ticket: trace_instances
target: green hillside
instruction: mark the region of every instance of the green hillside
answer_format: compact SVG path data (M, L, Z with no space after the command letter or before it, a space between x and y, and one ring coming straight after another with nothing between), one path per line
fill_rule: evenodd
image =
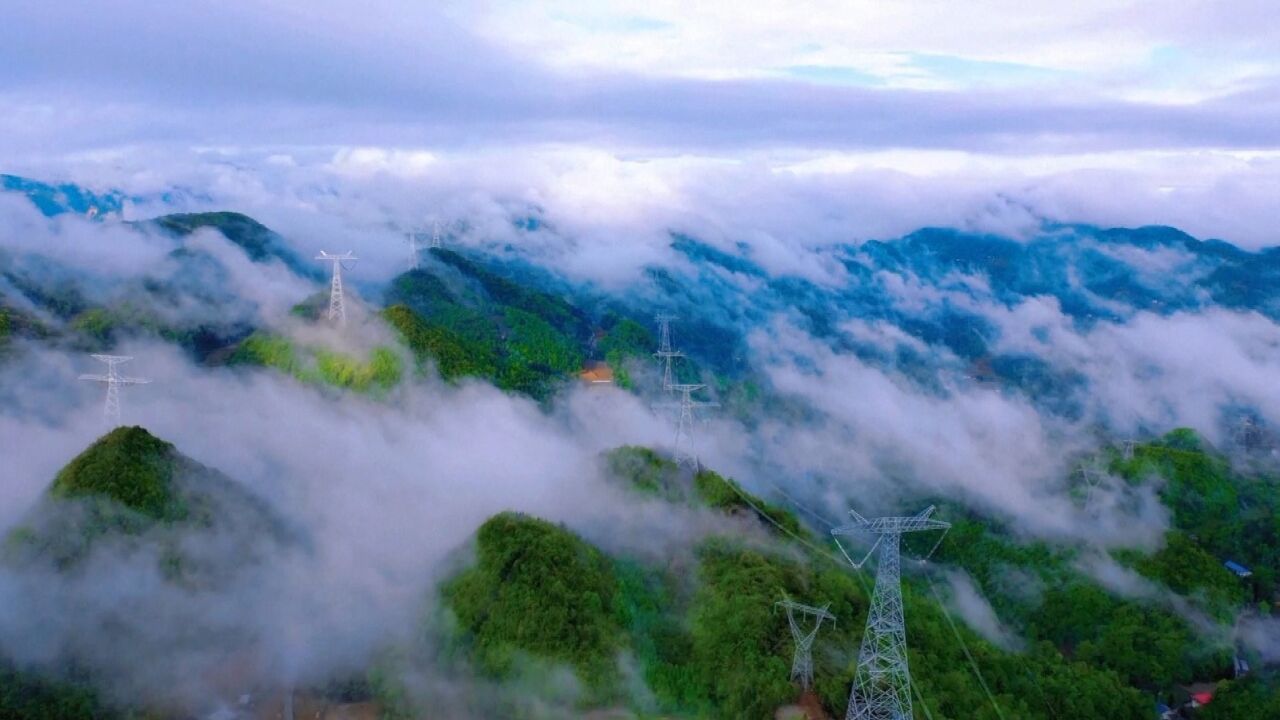
M555 296L526 289L485 271L456 253L436 249L433 254L444 261L436 271L417 269L396 277L387 292L387 309L382 313L422 363L431 361L446 380L469 377L487 380L501 388L544 399L583 367L587 324L580 311ZM453 277L454 287L444 278L460 268L465 272L465 277Z
M22 672L6 665L0 660L0 720L113 720L120 715L104 705L92 688L83 683L50 680L33 673Z
M399 383L404 375L403 364L400 357L392 347L378 346L371 349L365 359L325 348L299 345L283 336L264 331L258 331L241 340L228 357L226 363L232 366L254 366L270 368L284 373L304 383L340 388L378 395L386 392Z
M126 508L153 519L178 519L185 514L173 491L173 477L177 462L174 446L153 436L142 427L118 427L92 444L59 472L49 490L50 496L57 498L77 498L88 497L109 499Z
M276 258L298 274L309 277L319 276L314 264L306 263L295 253L279 235L254 219L241 213L223 211L218 212L184 213L164 215L151 221L155 226L178 237L184 237L204 228L216 230L221 233L230 241L241 248L250 259L259 262Z
M264 502L221 473L183 456L173 445L136 426L113 429L68 463L55 477L44 497L8 535L5 560L16 567L48 563L65 570L84 562L104 540L128 541L117 549L150 549L156 553L165 577L191 587L214 584L257 562L264 554L295 540L292 532ZM222 551L184 543L183 539L224 532L231 541Z
M443 592L473 648L478 665L487 672L502 674L512 670L517 652L572 665L587 685L604 685L614 677L613 654L620 645L622 629L615 607L619 590L612 564L599 551L565 529L537 519L507 512L487 520L476 533L477 563L445 585Z
M810 537L790 513L767 505L715 472L683 473L650 449L622 447L606 456L606 464L619 479L656 502L693 503L771 531L775 539L763 546L734 535L712 536L669 565L635 557L606 555L567 529L510 512L490 518L476 535L476 562L446 583L441 594L457 620L458 641L481 673L528 672L529 661L572 666L588 690L576 699L578 709L621 706L671 717L770 718L778 706L794 701L798 692L788 680L792 649L784 615L773 604L784 596L831 605L839 623L824 628L814 652L818 694L834 717L844 712L866 611L868 586L841 560L792 539ZM903 595L911 626L908 642L920 696L934 718L998 718L968 662L972 656L1005 718L1101 717L1147 719L1152 697L1115 670L1081 662L1070 647L1042 641L1020 654L1000 649L947 618L922 575L906 575ZM637 696L623 677L624 657L634 658L649 693ZM1024 550L1003 540L991 546L1015 557ZM1031 548L1024 558L1033 562L1041 551Z

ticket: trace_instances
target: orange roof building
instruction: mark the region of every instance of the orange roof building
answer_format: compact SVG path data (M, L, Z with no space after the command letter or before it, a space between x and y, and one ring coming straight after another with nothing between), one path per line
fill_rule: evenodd
M589 384L612 384L614 381L614 375L612 370L607 363L599 362L588 363L586 368L579 375L580 379Z

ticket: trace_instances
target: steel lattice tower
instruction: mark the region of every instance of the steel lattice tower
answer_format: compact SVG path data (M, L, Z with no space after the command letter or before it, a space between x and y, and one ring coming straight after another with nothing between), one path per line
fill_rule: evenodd
M692 400L692 393L707 386L704 384L672 384L669 389L681 393L681 400L677 403L665 403L659 406L678 410L678 415L674 448L674 454L677 465L693 467L696 471L699 467L699 462L694 445L693 431L695 419L695 409L705 407L718 407L719 403Z
M1238 423L1233 433L1233 439L1236 445L1247 452L1253 450L1260 442L1262 438L1262 430L1255 418L1251 416L1245 415Z
M109 427L114 428L121 424L120 385L144 384L149 383L150 379L121 376L118 371L118 365L134 359L130 356L119 356L100 354L92 354L93 358L108 365L106 374L81 374L78 379L106 383L106 395L104 407L104 419Z
M869 520L850 510L853 522L830 531L839 545L839 536L857 533L870 533L880 536L860 564L844 554L857 569L880 547L879 564L865 631L860 649L858 663L845 720L912 720L912 702L900 577L900 543L902 533L949 529L951 524L930 518L936 508L930 506L919 515L907 517L885 517Z
M419 258L418 231L410 231L406 233L406 240L411 254L410 265L411 269L418 269L420 266Z
M343 268L343 263L349 261L354 262L359 259L349 251L342 254L330 254L322 250L315 259L333 263L330 300L327 317L332 322L345 323L346 318L344 297L341 272Z
M1095 456L1078 464L1072 474L1073 477L1078 478L1087 486L1085 501L1086 505L1091 502L1094 490L1108 477L1108 469L1099 457Z
M795 642L795 650L790 678L793 682L798 679L804 691L810 689L813 681L812 648L814 640L823 621L828 619L835 623L836 617L827 611L830 603L815 607L794 602L784 596L784 600L775 603L775 607L780 606L785 608L791 633ZM811 629L805 628L804 619L813 617L813 625ZM801 619L797 620L797 614Z
M677 318L673 314L661 313L654 316L659 326L659 350L653 354L663 363L663 392L670 392L675 389L673 373L673 361L684 356L683 352L672 350L670 327L671 322Z
M433 221L433 230L430 245L431 249L438 249L442 247L442 238L441 238L439 221Z

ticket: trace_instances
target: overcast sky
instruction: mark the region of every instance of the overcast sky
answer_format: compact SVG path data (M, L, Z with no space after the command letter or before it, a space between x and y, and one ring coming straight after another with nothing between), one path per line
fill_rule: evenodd
M1187 224L1187 208L1225 216L1194 231L1268 245L1260 227L1280 218L1268 209L1280 172L1280 16L1267 0L1170 0L1042 2L992 0L958 3L935 0L696 2L361 2L113 0L92 5L62 0L8 0L0 36L0 171L50 174L58 159L107 164L144 149L181 150L323 149L326 160L355 149L429 159L556 148L604 153L627 162L675 158L758 164L772 171L834 175L882 168L918 177L957 174L1017 182L1096 170L1134 173L1120 184L1156 198L1134 221ZM1053 203L1092 220L1111 201L1100 194L1080 200L1082 179ZM1190 192L1160 208L1156 193Z

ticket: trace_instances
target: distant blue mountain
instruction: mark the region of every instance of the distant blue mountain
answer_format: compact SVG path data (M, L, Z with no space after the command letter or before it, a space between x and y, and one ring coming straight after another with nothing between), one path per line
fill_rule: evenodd
M45 216L50 217L70 213L95 217L107 214L117 214L122 211L125 198L123 194L117 191L111 191L101 194L92 192L73 184L52 185L38 181L14 175L0 174L0 190L21 193L27 196L31 201Z
M1271 248L1254 254L1218 240L1201 241L1170 227L1111 228L1105 229L1084 225L1048 225L1038 237L1025 241L938 228L923 229L897 240L869 242L850 252L845 261L852 271L855 264L898 273L908 273L929 284L938 284L957 273L982 277L990 283L991 298L1010 305L1030 296L1053 296L1066 314L1084 322L1100 319L1119 320L1140 309L1163 313L1216 305L1257 311L1274 318L1280 317L1276 280L1280 280L1280 248Z
M246 215L233 212L169 213L138 224L153 226L181 240L200 228L211 228L220 232L256 262L278 259L300 276L318 278L322 274L313 264L305 263L278 234ZM129 196L114 190L101 194L92 192L74 184L53 185L24 177L0 174L0 190L24 194L47 218L72 213L93 218L120 213L126 200L137 202L157 201L163 204L178 200L188 200L202 197L186 190L174 189L151 197Z
M684 235L674 234L671 246L695 264L694 278L672 276L672 269L651 269L653 289L681 304L693 305L714 313L737 295L751 296L734 315L768 314L780 310L796 312L808 321L815 335L827 335L834 322L853 317L893 321L929 344L942 342L964 358L982 352L982 337L995 330L952 300L957 297L1011 306L1033 297L1056 298L1064 313L1085 327L1100 320L1121 321L1142 310L1162 314L1217 306L1258 312L1280 321L1280 247L1252 253L1218 240L1202 241L1169 227L1101 228L1084 225L1051 225L1029 241L943 228L926 228L900 238L872 241L835 250L851 279L842 288L820 287L803 278L769 275L740 248L735 255ZM933 292L931 316L906 315L894 305L893 290L885 284L890 275ZM953 337L944 327L961 322L978 330ZM723 278L724 270L764 284Z
M903 372L927 387L938 383L940 362L961 363L954 368L979 380L1015 387L1056 412L1073 415L1085 378L1034 356L996 352L1001 328L989 317L992 307L1013 307L1032 298L1052 298L1081 330L1100 322L1124 322L1141 311L1162 314L1219 307L1255 311L1280 322L1280 248L1251 252L1218 240L1200 240L1171 227L1104 228L1088 225L1046 224L1030 239L1018 239L946 228L925 228L905 236L817 250L847 270L847 281L834 285L769 271L744 243L714 245L687 234L672 232L670 246L687 262L648 267L629 292L602 294L588 286L574 288L553 273L518 259L475 256L477 260L520 282L570 297L577 306L606 310L651 326L655 310L674 311L681 319L675 326L676 344L705 367L730 377L748 370L748 336L780 314L836 349ZM850 321L885 323L920 342L900 342L892 349L838 330Z
M684 255L695 263L705 263L715 265L732 272L754 277L766 277L765 271L753 262L743 257L725 252L697 240L687 235L673 232L671 247ZM748 248L744 245L739 245L737 249L741 252L746 252Z

